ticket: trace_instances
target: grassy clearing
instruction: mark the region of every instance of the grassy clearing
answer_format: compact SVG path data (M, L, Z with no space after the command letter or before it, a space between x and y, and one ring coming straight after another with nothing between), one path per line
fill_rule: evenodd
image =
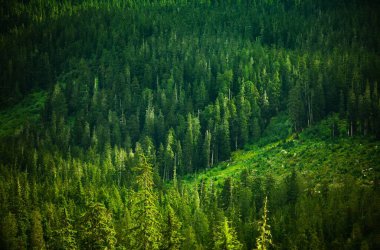
M218 185L221 185L226 177L238 177L245 168L255 172L258 175L272 175L275 179L279 180L285 177L294 169L303 177L314 182L326 181L330 183L336 183L341 181L348 176L350 176L363 183L372 184L380 175L380 142L369 138L361 138L341 137L333 139L325 136L322 139L318 138L318 134L329 129L330 124L327 120L303 132L297 136L291 135L284 139L264 145L260 142L247 146L245 150L240 150L233 153L231 159L216 166L206 171L185 177L182 183L191 185L202 180L211 180Z
M26 123L32 123L38 120L42 109L44 106L47 95L45 91L38 91L30 94L24 98L21 102L14 106L6 109L0 110L0 138L11 135L17 135Z

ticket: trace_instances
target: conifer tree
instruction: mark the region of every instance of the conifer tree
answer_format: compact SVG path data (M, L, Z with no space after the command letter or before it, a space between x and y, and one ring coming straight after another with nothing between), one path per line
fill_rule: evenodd
M36 210L32 212L31 217L31 248L34 249L44 249L46 248L44 239L43 235L42 220L41 215L39 211Z
M167 214L165 223L164 240L164 249L172 250L179 249L180 249L183 238L181 234L181 228L182 224L176 215L173 209L170 205L168 205L167 210Z
M74 228L72 224L72 220L69 218L68 213L66 208L65 207L62 216L61 227L55 231L56 236L55 238L56 244L54 247L58 249L78 249L76 238L77 232Z
M259 223L259 236L256 240L257 248L257 250L267 250L272 243L272 238L270 229L270 225L268 223L269 219L268 216L267 201L268 201L267 197L265 197L263 211L263 213L261 221Z
M157 200L157 196L153 188L154 186L152 166L147 162L146 158L142 152L138 152L138 160L134 170L137 176L136 179L137 191L133 197L132 218L135 223L132 226L130 236L130 243L133 249L160 249L162 241L161 226L161 215L156 204Z
M230 156L231 155L230 138L229 124L227 118L225 117L224 116L222 124L219 125L218 137L219 148L218 146L219 152L219 154L218 155L220 160L227 160Z
M193 157L194 142L194 138L193 127L192 118L191 114L188 114L187 120L187 124L184 142L183 152L184 156L184 163L186 164L187 168L187 172L191 173L193 170L193 160L192 155Z
M294 130L296 131L300 130L303 124L303 114L304 110L303 105L301 98L301 88L299 84L297 83L291 90L289 94L288 104L289 116L292 121L294 126Z
M232 179L233 178L229 177L225 179L221 195L221 204L225 211L226 210L227 210L230 206L232 202L232 198L233 186Z
M80 219L80 228L79 232L81 237L82 243L82 248L99 249L114 249L116 242L115 234L116 234L115 230L113 226L112 217L111 213L107 210L103 204L99 203L93 203L88 206L86 211Z
M207 168L210 167L210 162L211 144L211 133L207 130L206 130L204 138L203 148L202 157L203 160L202 165Z
M224 218L219 224L217 227L216 231L214 233L214 249L221 250L237 250L242 249L242 245L237 238L237 235L235 230L230 224L230 223L225 216Z

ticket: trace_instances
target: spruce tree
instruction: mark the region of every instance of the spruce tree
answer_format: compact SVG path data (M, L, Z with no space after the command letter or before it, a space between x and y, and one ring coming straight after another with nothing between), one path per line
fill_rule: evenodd
M210 162L211 144L211 133L207 130L206 130L204 138L203 148L202 151L202 160L203 158L202 166L207 168L210 167Z
M168 204L167 210L167 214L165 223L164 240L164 249L172 250L179 249L180 249L183 238L181 234L181 228L182 224L176 214L172 207Z
M38 250L44 249L46 248L44 238L43 236L42 219L41 215L39 211L36 210L32 212L31 217L31 249L40 249Z
M288 104L288 108L289 116L292 122L293 122L294 130L296 131L300 130L303 124L304 111L301 94L301 88L299 84L296 84L291 90L289 94Z
M259 236L256 240L257 248L257 250L264 250L268 249L271 244L272 246L272 238L270 229L270 225L268 223L269 218L268 217L267 201L268 201L267 197L265 197L263 211L263 213L261 221L259 223Z
M237 238L237 235L235 230L230 224L230 223L225 216L224 218L219 224L217 227L216 231L214 233L214 249L221 250L237 250L242 249L242 245Z
M53 248L62 249L78 249L76 238L77 232L74 228L72 224L73 221L69 218L68 213L66 208L64 208L64 210L62 214L61 225L59 229L55 230L55 239L54 239L56 243Z
M162 244L161 221L161 215L159 212L157 204L157 196L154 190L153 171L152 166L147 162L146 158L142 152L137 152L137 165L133 168L137 176L136 179L137 191L133 197L132 212L132 218L134 222L130 231L130 244L133 249L159 249Z
M111 213L107 210L103 204L99 203L91 203L88 207L85 213L81 216L80 221L80 228L79 232L81 237L82 248L99 249L114 249L116 242L115 234L116 234L115 230L113 226L112 217Z

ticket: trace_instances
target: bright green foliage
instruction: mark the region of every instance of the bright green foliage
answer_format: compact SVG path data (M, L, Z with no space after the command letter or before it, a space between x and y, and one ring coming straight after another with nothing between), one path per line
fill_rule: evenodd
M81 247L85 248L96 249L114 249L116 243L115 232L113 225L112 217L111 213L107 211L103 204L99 203L93 203L88 206L86 212L82 216L80 220L80 228L79 232L81 240Z
M269 248L269 246L273 244L272 241L272 237L270 229L268 213L267 204L268 200L265 196L262 218L259 223L259 236L256 240L257 248L259 250L265 250Z
M242 245L237 238L237 235L235 230L230 224L230 223L225 216L224 218L219 224L216 229L214 233L214 249L223 250L237 250L242 249Z
M131 248L136 249L159 249L162 244L162 235L161 231L162 219L157 206L157 196L154 189L153 174L152 166L147 161L145 156L141 153L137 155L138 161L134 169L136 176L137 191L133 197L132 214L133 225L130 229L130 240Z

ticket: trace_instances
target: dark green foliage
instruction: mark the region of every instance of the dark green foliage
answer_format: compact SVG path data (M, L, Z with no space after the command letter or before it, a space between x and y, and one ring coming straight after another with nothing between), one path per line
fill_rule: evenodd
M304 105L302 101L301 90L301 86L297 83L292 89L289 94L288 107L289 112L289 116L292 121L294 125L294 130L297 131L301 129L304 125L303 123L304 117L303 119L304 113Z
M31 213L31 242L30 247L33 249L45 249L45 242L43 236L42 220L41 215L39 211L36 210Z
M1 0L0 5L0 217L1 224L0 248L9 249L242 249L254 249L258 238L270 230L263 226L262 211L266 212L275 249L374 249L379 248L376 238L378 215L378 187L379 145L372 140L380 138L380 68L379 4L374 1L282 0L250 0L228 1L200 0L80 0L49 0L9 1ZM261 246L269 246L263 241L259 241Z
M220 197L221 197L221 201L222 207L226 210L231 206L233 197L233 181L231 177L230 178L226 178L224 183L222 191Z
M5 249L17 249L17 243L18 241L17 236L18 230L17 225L17 221L15 215L10 212L9 213L9 214L4 217L1 226L1 246Z

